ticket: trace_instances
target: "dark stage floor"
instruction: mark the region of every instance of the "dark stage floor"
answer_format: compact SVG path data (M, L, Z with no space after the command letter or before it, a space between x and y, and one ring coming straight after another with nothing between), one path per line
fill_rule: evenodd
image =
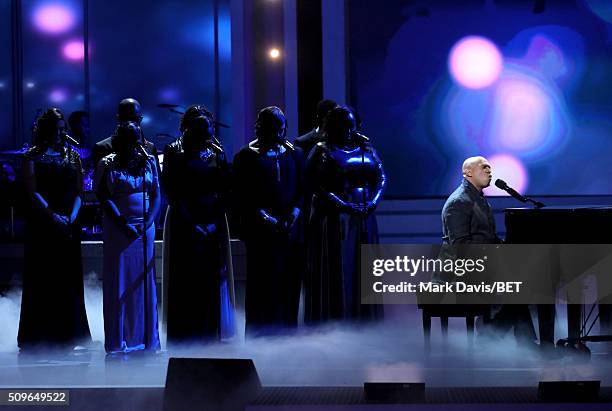
M185 346L166 350L156 355L133 354L123 357L106 357L102 347L102 319L97 306L101 296L88 289L87 306L92 334L98 345L88 350L66 353L18 354L16 342L19 295L0 300L3 321L0 336L0 388L71 388L71 409L92 409L90 399L106 410L111 402L114 409L160 409L169 357L223 358L253 358L261 383L266 389L249 410L284 410L415 409L388 405L376 406L364 405L361 388L364 382L425 382L428 389L447 387L460 388L490 387L495 388L524 387L526 397L497 398L494 402L515 403L510 407L495 409L515 409L516 400L529 409L549 409L531 401L539 381L600 380L602 387L612 387L612 356L608 354L609 347L603 344L590 344L594 355L586 362L568 357L544 360L537 352L517 347L511 334L498 341L485 341L477 336L473 353L468 352L464 320L450 319L449 341L446 349L442 345L438 319L433 320L431 356L425 357L420 312L413 306L386 306L386 322L378 326L355 328L340 325L303 331L291 336L245 340L242 334L229 343L205 346ZM560 307L557 322L557 335L564 335L564 310ZM442 403L430 401L416 409L441 409ZM344 387L326 394L318 388L310 392L308 387ZM322 405L321 395L330 397L329 408ZM452 409L468 409L466 404L454 404ZM487 409L487 403L482 403L475 408ZM239 330L243 325L243 316L239 315ZM302 404L297 408L287 405L292 402Z
M67 353L19 354L16 349L0 353L0 387L160 387L164 385L168 359L172 357L253 358L263 386L360 386L367 381L400 381L425 382L427 386L454 387L497 386L536 386L540 380L601 380L603 386L612 386L612 358L607 353L607 346L594 343L590 345L593 351L590 361L582 362L570 357L543 359L538 353L517 347L511 335L497 341L483 341L477 337L473 353L468 353L464 324L460 319L450 319L449 343L446 349L441 345L439 328L435 319L432 334L432 352L428 359L424 354L421 325L417 311L409 315L405 313L378 326L358 329L339 326L301 332L293 336L254 339L245 342L243 336L238 336L233 342L206 346L188 346L169 349L157 355L134 354L123 357L106 357L101 345L88 351Z

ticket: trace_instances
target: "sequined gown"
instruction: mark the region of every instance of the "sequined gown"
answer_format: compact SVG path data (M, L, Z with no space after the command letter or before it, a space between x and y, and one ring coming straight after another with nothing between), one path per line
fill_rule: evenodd
M361 300L359 270L360 244L375 244L379 241L377 223L373 210L380 199L386 180L382 163L371 144L345 149L340 148L325 142L320 142L313 149L307 163L307 180L313 193L312 208L309 220L308 263L307 272L304 284L305 300L305 323L314 324L330 320L370 320L382 317L382 305L362 305ZM342 202L346 204L371 205L372 211L365 216L352 213L346 208L337 205Z
M80 227L74 224L68 232L61 231L39 208L33 206L28 209L24 250L23 288L18 338L18 344L21 349L62 347L66 348L91 342L84 301L84 291L80 236ZM66 148L64 153L57 155L50 155L35 147L25 154L25 159L33 161L37 192L47 201L50 209L59 214L70 215L76 196L80 194L79 177L81 164L78 152L70 147Z

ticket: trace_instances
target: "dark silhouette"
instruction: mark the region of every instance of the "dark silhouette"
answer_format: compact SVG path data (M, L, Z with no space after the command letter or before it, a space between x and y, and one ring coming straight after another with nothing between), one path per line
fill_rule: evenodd
M91 342L90 332L85 311L80 236L80 227L75 223L81 204L82 173L80 157L77 151L65 141L65 118L59 109L53 108L48 110L37 120L35 130L35 146L24 155L23 168L25 188L29 202L24 249L23 291L18 339L18 345L23 350L38 348L71 348L76 345Z
M240 150L234 158L234 167L236 207L241 219L241 237L245 242L247 254L246 319L246 333L253 336L275 333L283 328L296 326L303 261L300 257L302 246L302 233L299 216L303 199L303 154L301 149L295 147L286 140L286 121L283 112L277 107L267 107L259 112L255 127L256 139Z
M295 145L300 148L301 148L304 153L305 158L307 158L313 148L318 142L322 141L323 133L323 126L325 118L330 111L338 105L335 101L326 99L327 100L321 100L317 105L316 111L315 126L311 131L295 139Z
M357 133L354 114L348 107L337 106L328 113L323 128L324 140L316 145L308 159L307 166L307 183L313 193L312 209L309 221L308 262L308 271L305 281L305 322L312 323L335 319L368 320L382 317L382 305L361 305L359 269L360 244L378 244L378 230L374 213L386 183L386 178L381 161L367 137Z
M234 309L234 292L230 242L226 214L228 202L230 180L229 169L224 150L214 136L213 115L203 106L195 105L188 108L181 119L180 129L183 135L164 149L164 162L163 179L169 203L164 232L166 256L164 282L167 286L167 334L169 343L186 342L212 342L233 336L235 332Z

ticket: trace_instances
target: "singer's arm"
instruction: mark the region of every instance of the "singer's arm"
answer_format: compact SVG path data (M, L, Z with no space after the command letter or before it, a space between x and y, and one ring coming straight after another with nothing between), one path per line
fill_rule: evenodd
M468 202L460 201L454 201L448 205L444 211L443 219L447 237L450 244L468 244L473 243L473 239L471 231L472 205Z
M147 219L145 222L147 228L151 226L154 222L157 215L159 211L161 202L160 195L160 189L158 175L157 163L154 159L157 157L149 156L148 159L149 164L152 175L152 185L148 188L149 198L149 208L147 214Z
M376 208L381 198L387 182L387 177L383 167L383 165L375 150L370 146L376 166L376 180L374 183L375 189L374 194L371 199L367 205L366 212L373 212Z
M69 221L72 225L76 220L82 204L82 199L81 199L83 187L83 173L81 161L79 153L75 151L71 154L74 155L74 162L77 175L76 184L76 195L73 204L71 212L69 216Z

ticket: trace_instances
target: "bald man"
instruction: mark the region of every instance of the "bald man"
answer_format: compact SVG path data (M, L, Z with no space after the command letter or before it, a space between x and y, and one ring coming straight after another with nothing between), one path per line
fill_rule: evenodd
M447 200L442 211L443 233L443 242L450 244L489 244L502 242L496 234L495 222L492 211L483 193L483 189L489 186L492 179L490 163L482 156L467 158L462 165L463 180L461 184L450 196Z
M492 178L492 171L491 166L487 159L480 156L467 158L464 162L462 168L463 180L460 186L450 195L445 204L442 211L443 233L443 243L448 244L495 244L503 242L497 235L493 212L483 193L483 189L490 185ZM503 334L513 328L516 341L526 345L532 345L535 339L535 332L527 306L523 305L503 305L492 320L489 315L484 315L484 324L489 326L484 334L492 335L490 331L495 330L499 334Z
M120 123L132 121L140 125L143 117L141 113L141 106L139 102L132 98L125 98L119 104L117 110L117 122ZM115 132L111 136L96 143L93 149L92 154L94 164L94 168L103 157L116 151L114 146ZM142 139L142 143L145 149L149 154L154 156L158 165L158 173L160 170L156 148L153 143L146 140L143 134Z

